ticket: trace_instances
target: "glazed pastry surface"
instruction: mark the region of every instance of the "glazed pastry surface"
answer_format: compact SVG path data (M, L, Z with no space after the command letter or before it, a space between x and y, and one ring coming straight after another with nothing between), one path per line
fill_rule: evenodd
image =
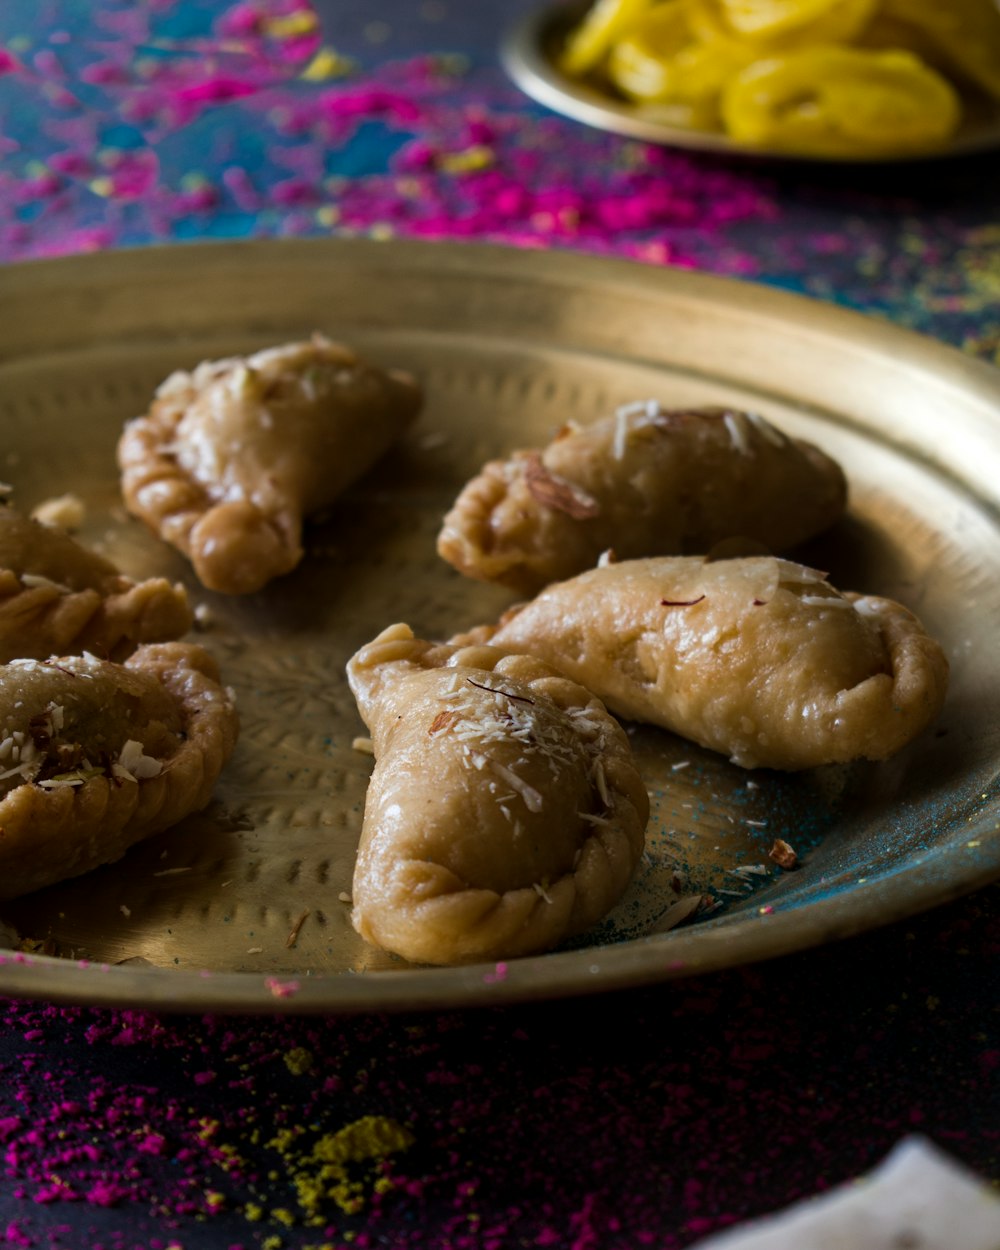
M89 651L106 658L123 660L138 644L176 639L192 627L192 614L184 588L159 577L136 583L119 572L112 563L84 547L65 531L33 520L8 507L0 507L0 664L16 658L44 659L49 656Z
M516 451L509 459L491 461L465 486L444 521L437 544L441 556L468 577L505 584L522 594L533 594L551 582L564 579L593 566L602 552L612 548L618 558L705 552L724 539L749 539L775 552L791 548L831 526L846 507L846 482L841 468L814 445L788 437L758 415L719 408L667 411L653 401L624 406L615 415L583 428L565 427L543 451Z
M207 804L216 780L235 744L239 724L231 696L220 684L216 663L200 646L170 641L140 647L123 665L100 660L89 654L46 660L14 660L0 669L0 899L13 898L118 859L132 844L166 829Z
M368 792L353 887L353 923L364 939L413 961L442 965L506 958L544 950L596 923L617 902L632 876L643 848L649 801L624 732L590 693L539 661L486 646L458 647L416 640L407 625L393 625L351 659L347 671L362 716L371 731L376 761Z
M882 597L838 593L818 571L773 556L709 561L701 557L660 557L609 564L548 588L534 600L509 612L499 625L480 628L458 640L484 641L537 656L595 692L618 716L659 725L723 754L741 766L792 770L862 758L883 760L901 749L926 727L943 706L949 665L942 649L905 607Z
M410 374L374 367L346 347L316 335L313 340L265 350L245 358L202 363L192 373L173 373L159 388L149 413L128 423L117 446L123 493L127 508L190 559L201 582L210 589L239 595L256 591L273 578L291 571L303 557L301 538L304 519L327 506L381 456L417 415L422 392Z

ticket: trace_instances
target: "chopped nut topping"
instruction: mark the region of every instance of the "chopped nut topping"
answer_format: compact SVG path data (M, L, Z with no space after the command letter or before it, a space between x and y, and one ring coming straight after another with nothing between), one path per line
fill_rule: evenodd
M544 465L540 453L526 453L524 475L525 483L529 492L538 503L565 513L574 519L581 520L596 517L600 511L599 503L578 485L550 472Z
M790 844L780 838L775 840L768 853L769 858L779 865L782 869L789 870L794 869L799 863L797 854Z
M433 735L444 730L461 718L461 714L457 711L453 709L444 709L437 713L428 729L428 734Z
M311 913L309 909L305 909L300 915L294 923L289 933L285 944L288 949L295 947L302 927Z

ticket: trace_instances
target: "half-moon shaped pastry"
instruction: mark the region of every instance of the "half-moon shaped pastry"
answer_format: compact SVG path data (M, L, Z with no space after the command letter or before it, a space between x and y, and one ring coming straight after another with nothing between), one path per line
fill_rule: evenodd
M111 562L82 546L67 531L35 521L8 507L0 507L0 664L15 658L36 658L87 651L115 660L122 660L140 643L175 639L192 628L192 614L185 589L158 577L137 583L120 573Z
M438 553L467 577L503 584L526 596L593 566L602 552L612 548L618 558L705 552L723 540L740 536L777 552L794 547L833 524L845 510L847 493L844 475L838 464L810 443L789 438L757 414L718 408L665 410L652 400L623 406L613 415L584 428L565 426L543 451L516 451L509 459L491 461L464 487L444 521L438 540Z
M375 463L418 413L422 392L410 374L377 368L346 347L316 335L313 340L269 349L247 357L200 364L193 373L177 372L160 385L148 414L127 423L118 445L122 492L128 509L189 558L201 582L210 589L235 594L250 593L295 567L303 556L301 537L304 519L329 505L337 495Z
M353 923L364 939L416 962L447 964L507 958L544 950L593 925L616 903L632 876L644 846L648 796L623 731L591 694L541 662L486 646L458 647L416 640L407 625L393 625L350 660L347 675L373 739L376 763L369 787L353 886Z
M210 655L197 645L171 642L140 647L122 666L89 655L13 661L0 668L0 899L13 898L116 860L134 843L166 829L208 802L213 786L237 739L238 721L231 694L220 685L218 671Z
M773 556L711 561L700 557L662 557L608 564L551 587L523 607L512 609L498 626L474 630L468 637L539 657L591 689L616 715L656 724L726 755L737 765L791 770L858 759L885 760L913 739L938 713L945 697L949 665L941 647L905 607L882 597L838 593L818 571Z

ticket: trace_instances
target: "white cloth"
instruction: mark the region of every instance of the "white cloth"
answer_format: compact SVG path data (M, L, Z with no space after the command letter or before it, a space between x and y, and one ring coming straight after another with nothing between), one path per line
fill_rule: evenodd
M903 1140L873 1172L820 1196L799 1202L783 1212L754 1221L699 1242L692 1250L1000 1250L1000 1198L980 1178L925 1139L913 1136Z

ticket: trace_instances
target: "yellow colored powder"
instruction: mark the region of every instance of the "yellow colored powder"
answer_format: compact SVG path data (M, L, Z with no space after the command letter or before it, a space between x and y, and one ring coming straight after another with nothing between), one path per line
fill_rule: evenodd
M300 1150L301 1127L282 1130L269 1144L284 1157L301 1208L308 1217L318 1217L325 1203L332 1202L348 1215L363 1209L369 1191L383 1193L392 1188L392 1180L383 1176L366 1178L351 1174L352 1165L381 1161L409 1147L414 1139L411 1131L392 1118L370 1115L346 1125L335 1133L322 1135L309 1149ZM275 1218L282 1218L274 1211Z
M490 148L484 145L474 145L462 151L443 154L439 157L437 163L440 168L447 172L460 173L480 170L491 166L495 159L494 154Z
M308 1071L313 1065L313 1057L311 1052L300 1046L287 1052L284 1057L284 1061L290 1072L295 1075L301 1075Z
M302 9L285 15L268 18L264 21L263 26L267 34L276 38L288 38L310 33L318 26L318 18L315 11Z
M346 76L354 69L354 62L329 47L323 47L314 57L301 73L300 78L309 81L323 81Z

